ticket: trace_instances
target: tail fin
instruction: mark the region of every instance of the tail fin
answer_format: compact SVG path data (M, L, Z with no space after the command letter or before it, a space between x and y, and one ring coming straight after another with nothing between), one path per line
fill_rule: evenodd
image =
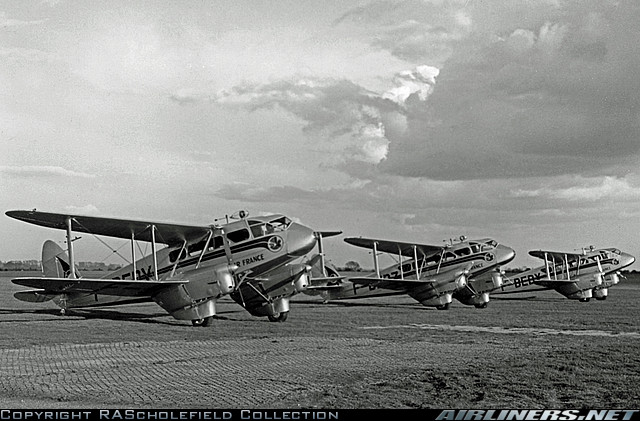
M48 240L43 244L42 255L42 270L45 277L54 277L58 278L69 277L70 271L70 267L68 255L60 246L53 241ZM76 278L80 277L76 267Z

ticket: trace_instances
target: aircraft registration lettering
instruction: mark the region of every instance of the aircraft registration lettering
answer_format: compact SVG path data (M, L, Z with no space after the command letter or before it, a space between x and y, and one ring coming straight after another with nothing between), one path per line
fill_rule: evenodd
M542 279L546 274L543 270L534 274L531 274L517 278L513 278L512 282L514 287L517 288L525 286L532 285L538 280ZM500 288L503 290L510 285L504 285Z

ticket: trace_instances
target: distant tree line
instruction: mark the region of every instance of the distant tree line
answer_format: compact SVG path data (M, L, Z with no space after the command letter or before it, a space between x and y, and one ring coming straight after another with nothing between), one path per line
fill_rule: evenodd
M0 271L38 271L42 270L41 261L35 260L14 260L4 262L0 260ZM113 271L119 269L122 265L114 264L107 264L103 262L78 262L77 266L80 271Z

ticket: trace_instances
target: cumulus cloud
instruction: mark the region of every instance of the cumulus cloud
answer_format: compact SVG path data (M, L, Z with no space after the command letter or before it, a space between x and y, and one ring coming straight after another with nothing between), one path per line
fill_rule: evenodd
M410 95L417 94L420 101L425 101L429 95L433 92L438 74L439 74L439 69L435 67L427 65L421 65L415 69L398 73L394 78L394 82L397 86L383 94L382 97L402 105L405 104Z

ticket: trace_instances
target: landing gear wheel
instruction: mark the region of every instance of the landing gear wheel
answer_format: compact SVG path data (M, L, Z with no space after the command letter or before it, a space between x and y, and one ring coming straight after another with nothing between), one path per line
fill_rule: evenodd
M487 308L488 304L489 303L484 303L480 304L476 304L475 307L479 309L483 309Z
M601 301L606 300L607 296L603 296L595 299Z
M449 304L447 303L448 304L440 305L441 306L436 306L436 309L441 310L448 310L449 308Z
M286 312L276 313L276 314L268 316L269 321L274 322L283 322L287 320L288 314L289 313L288 311Z
M192 325L196 327L203 326L201 327L205 327L210 326L213 320L213 318L212 316L201 319L198 319L192 320Z

